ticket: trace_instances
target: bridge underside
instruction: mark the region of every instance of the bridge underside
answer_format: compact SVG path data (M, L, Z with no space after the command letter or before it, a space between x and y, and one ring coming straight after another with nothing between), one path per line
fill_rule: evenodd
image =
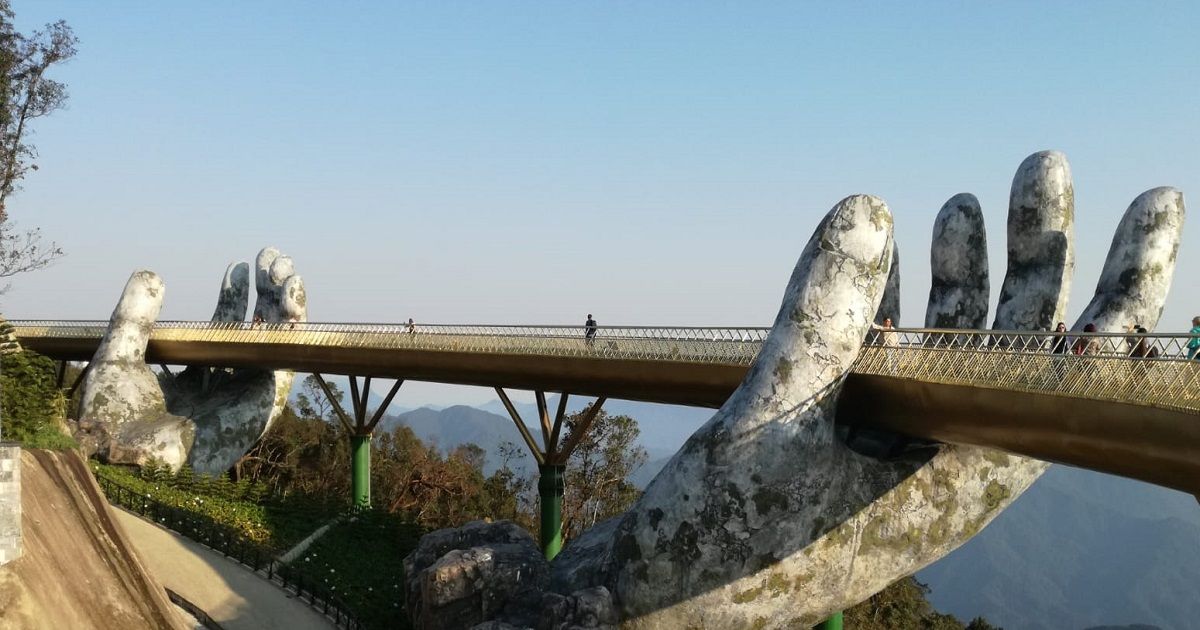
M979 446L1136 479L1200 495L1200 423L1194 414L1158 407L983 387L945 384L885 376L850 374L839 404L839 422L880 428L915 437L954 444ZM348 348L294 344L151 340L147 349L147 363L292 370L328 374L346 374L455 384L558 392L650 402L716 408L726 400L745 376L746 367L712 363L442 351ZM98 338L22 338L25 347L59 360L89 361L98 346Z

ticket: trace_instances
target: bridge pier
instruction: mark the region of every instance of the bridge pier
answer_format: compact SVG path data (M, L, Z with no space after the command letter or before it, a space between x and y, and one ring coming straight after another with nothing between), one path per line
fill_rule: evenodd
M553 423L550 419L544 391L535 391L538 411L544 446L539 446L505 391L497 386L496 391L526 444L537 462L539 471L540 527L539 539L546 559L551 561L562 549L562 502L565 492L565 470L568 459L592 425L607 398L601 396L585 411L584 415L563 444L559 444L569 393L562 392Z
M561 514L562 502L565 492L564 471L566 466L549 464L539 466L539 481L538 485L540 505L540 531L539 540L546 560L552 560L562 549L562 529Z
M371 442L372 434L368 433L354 434L350 436L352 467L352 499L355 509L362 509L369 508L371 504Z
M371 376L365 376L362 390L360 394L357 375L349 375L353 422L331 391L321 374L313 374L339 420L351 444L352 508L357 511L371 508L371 439L373 431L404 381L400 379L396 380L380 407L368 418L367 402L371 383Z

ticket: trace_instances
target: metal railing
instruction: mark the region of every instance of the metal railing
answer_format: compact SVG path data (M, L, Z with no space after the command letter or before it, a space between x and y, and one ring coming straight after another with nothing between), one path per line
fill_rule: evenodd
M873 330L853 366L852 372L939 383L1048 394L1158 407L1200 414L1200 362L1194 349L1187 347L1194 337L1189 334L1058 333L1037 332L931 330Z
M244 322L159 321L151 333L151 341L175 341L304 345L344 348L397 349L591 358L657 360L749 366L770 330L766 328L663 327L601 327L589 338L581 326L474 325L406 324L317 323L306 322L257 324ZM60 321L25 320L11 322L18 338L101 338L109 326L107 321Z
M147 494L143 494L97 473L96 479L109 502L218 552L296 595L298 599L329 618L339 629L358 630L365 628L342 601L325 587L277 560L276 550L249 540L232 528L217 522L206 516L164 503Z
M852 372L934 382L1047 393L1156 406L1200 412L1200 367L1190 334L1073 333L923 329L871 330ZM341 348L362 348L660 361L750 366L771 329L759 327L599 327L591 337L582 326L391 324L306 322L258 324L247 322L165 321L156 323L150 340L190 342L308 345ZM18 338L101 338L109 326L107 321L12 320Z

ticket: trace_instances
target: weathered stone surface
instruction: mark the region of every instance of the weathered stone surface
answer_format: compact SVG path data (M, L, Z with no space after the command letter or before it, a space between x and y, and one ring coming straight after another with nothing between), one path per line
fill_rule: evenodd
M177 468L185 461L194 437L183 418L168 414L164 397L156 377L145 364L145 349L153 326L161 309L165 288L161 279L154 272L139 270L132 274L110 319L110 326L94 356L81 388L80 418L102 423L108 438L104 443L121 447L121 452L99 453L113 456L112 461L143 464L153 456Z
M577 591L568 596L559 595L555 593L548 593L543 596L538 626L538 630L614 629L619 620L611 595L606 587L600 586Z
M900 327L901 308L900 297L900 270L899 247L894 244L893 248L891 266L879 307L873 320L876 325L882 325L885 319L890 318L894 327Z
M986 327L990 293L985 222L980 205L975 196L969 193L960 193L950 198L941 208L934 222L931 251L931 270L932 280L925 320L926 328L982 329Z
M548 583L549 566L535 542L525 531L508 521L495 523L472 522L460 528L439 531L424 536L416 548L404 561L408 612L416 629L467 628L491 621L498 621L516 627L534 626L540 618L543 595Z
M1065 156L1057 151L1043 151L1030 156L1023 161L1014 177L1011 189L1008 222L1008 268L1001 292L993 328L1000 330L1051 330L1057 321L1064 319L1074 265L1073 233L1074 217L1074 195L1070 169Z
M689 440L629 513L569 544L553 567L552 585L562 593L595 582L612 588L625 627L804 627L875 592L894 579L923 567L969 539L1044 472L1045 463L982 449L943 446L933 456L913 454L905 461L883 462L851 453L827 436L834 404L826 380L808 377L805 388L793 387L797 363L837 364L828 348L843 334L855 340L859 329L836 318L843 307L854 313L878 287L882 272L861 274L859 261L870 258L840 253L849 260L838 271L857 280L848 291L821 277L820 263L809 255L816 241L821 250L836 251L827 218L798 266L774 330L746 380L714 419ZM1009 209L1014 241L1009 247L1005 328L1037 328L1043 318L1062 316L1071 274L1070 213L1062 195L1045 195ZM1016 190L1070 189L1064 160L1050 157L1049 164L1018 172ZM984 276L967 273L946 277L946 290L983 296ZM790 349L778 353L776 343L794 322L815 322L807 334L786 342ZM972 324L986 317L986 299L976 300Z
M1081 330L1089 323L1095 323L1099 332L1122 332L1130 324L1139 324L1152 330L1159 320L1172 280L1185 217L1183 193L1173 188L1159 187L1142 193L1129 206L1117 228L1094 296L1075 324L1072 330Z
M230 264L223 279L219 293L217 306L212 317L212 321L228 322L241 321L245 318L248 305L249 281L249 266L246 262Z
M835 209L814 235L797 268L772 332L744 383L714 418L690 439L617 526L611 550L598 552L606 532L588 533L567 548L554 567L555 586L563 590L581 586L569 576L597 577L612 589L626 627L799 627L816 623L830 613L865 598L898 577L921 568L971 537L1041 473L1015 458L980 450L944 449L937 454L887 463L856 454L832 437L835 386L855 354L870 313L876 313L889 262L890 220L865 220L866 216L891 219L882 203L871 198L849 198Z
M22 553L22 536L21 481L20 477L21 465L20 446L14 445L0 444L0 566L20 557Z
M164 289L162 280L150 271L138 271L132 275L112 316L111 323L81 387L80 420L75 426L77 438L92 452L111 462L143 464L153 458L176 469L186 463L201 473L217 474L226 470L258 440L283 407L294 376L290 371L186 369L175 378L165 374L156 377L144 363L146 343L162 304ZM306 308L302 278L294 274L292 260L269 247L258 255L256 312L268 323L305 320ZM230 264L222 280L212 321L226 322L243 320L248 300L249 266L245 263Z

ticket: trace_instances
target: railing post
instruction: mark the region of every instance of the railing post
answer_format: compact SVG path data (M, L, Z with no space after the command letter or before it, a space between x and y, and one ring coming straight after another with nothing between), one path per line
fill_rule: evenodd
M815 626L814 630L843 630L843 612L837 612L821 623Z
M358 510L369 509L371 505L371 490L370 486L371 468L371 432L363 432L351 435L352 473L352 487L353 509Z
M562 520L561 516L562 502L565 488L563 475L565 467L561 465L549 464L544 464L538 467L540 476L538 484L540 503L540 542L546 559L551 560L558 554L562 546Z

